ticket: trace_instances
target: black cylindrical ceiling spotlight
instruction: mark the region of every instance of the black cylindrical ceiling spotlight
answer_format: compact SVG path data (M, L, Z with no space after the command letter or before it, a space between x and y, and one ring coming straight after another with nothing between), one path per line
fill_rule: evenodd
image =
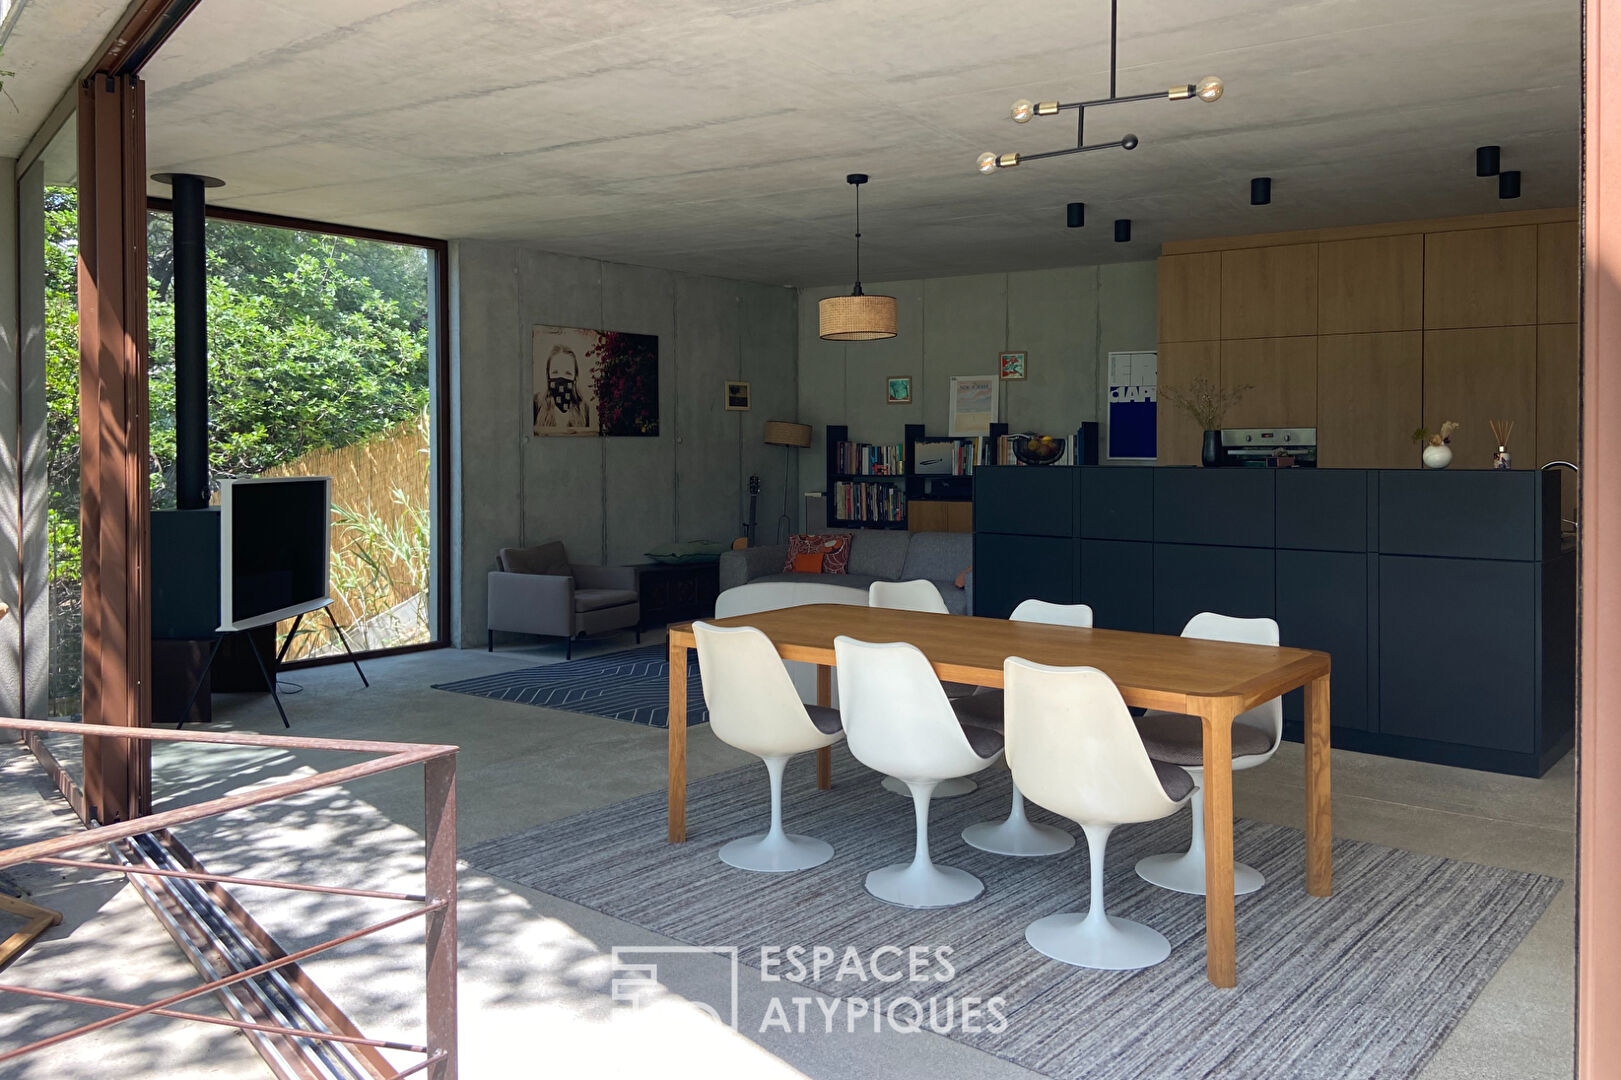
M1505 200L1519 198L1521 193L1521 175L1518 170L1502 171L1498 176L1499 182L1499 198Z
M1498 175L1500 171L1500 147L1495 145L1477 147L1476 152L1476 177L1486 177Z
M1084 202L1072 202L1067 204L1066 211L1067 227L1072 228L1079 228L1084 226Z
M1256 177L1251 180L1250 200L1252 205L1259 206L1271 204L1271 177Z
M1116 219L1114 223L1114 240L1118 243L1125 243L1131 240L1131 219Z

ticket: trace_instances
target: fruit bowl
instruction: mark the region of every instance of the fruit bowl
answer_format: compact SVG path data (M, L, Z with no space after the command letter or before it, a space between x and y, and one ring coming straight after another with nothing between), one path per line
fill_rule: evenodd
M1031 435L1014 436L1013 445L1014 455L1018 461L1026 465L1050 465L1063 455L1065 448L1065 439L1060 437Z

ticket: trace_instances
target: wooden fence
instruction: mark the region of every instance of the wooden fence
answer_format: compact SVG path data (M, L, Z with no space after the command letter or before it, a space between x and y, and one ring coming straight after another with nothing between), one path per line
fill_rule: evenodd
M331 476L333 509L331 585L336 602L332 611L356 648L382 648L425 641L428 634L426 584L428 579L429 447L427 415L422 415L366 440L337 449L312 452L290 463L265 471L265 476ZM289 660L341 648L322 619L309 620L287 652ZM286 622L277 629L284 634L291 624Z

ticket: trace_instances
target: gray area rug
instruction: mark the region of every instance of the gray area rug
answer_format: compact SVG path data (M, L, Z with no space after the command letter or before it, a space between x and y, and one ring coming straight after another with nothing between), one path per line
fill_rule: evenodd
M594 715L664 729L668 729L668 654L666 645L658 644L598 656L514 670L475 678L432 685L432 688L559 710ZM687 722L689 727L707 723L708 716L695 652L689 652Z
M1084 838L1070 853L1047 859L1008 859L967 848L958 835L967 824L1006 816L1009 774L999 768L982 775L977 793L933 805L934 859L978 875L987 886L979 900L954 908L916 912L879 903L863 890L865 871L911 857L912 817L909 800L881 791L876 777L837 748L833 791L817 792L811 754L790 763L785 799L786 826L832 842L836 857L818 869L782 876L745 873L722 865L715 852L724 841L764 830L769 796L763 767L746 767L697 780L689 786L689 842L665 844L665 795L651 794L472 847L463 854L474 867L698 946L739 946L743 964L759 967L761 946L824 945L869 956L877 946L950 946L955 976L930 993L1005 999L1003 1031L952 1029L948 1036L1047 1076L1105 1080L1155 1078L1403 1078L1417 1073L1561 887L1560 880L1344 840L1334 843L1335 896L1314 898L1305 893L1302 832L1241 819L1234 832L1237 855L1267 875L1265 888L1237 901L1238 989L1218 990L1206 982L1202 898L1163 891L1138 880L1132 866L1144 855L1186 847L1188 814L1116 830L1108 847L1109 912L1146 923L1169 937L1173 955L1159 966L1130 974L1082 970L1045 959L1023 940L1026 924L1049 913L1085 910L1088 874ZM854 985L828 971L805 985L844 998L896 991L893 986ZM743 1031L759 1030L758 1018L742 1018ZM1059 820L1031 806L1036 820Z

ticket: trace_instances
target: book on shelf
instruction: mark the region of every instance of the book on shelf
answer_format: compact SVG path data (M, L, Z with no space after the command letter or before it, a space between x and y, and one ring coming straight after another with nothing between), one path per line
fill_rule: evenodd
M902 476L905 472L904 444L870 444L847 442L839 442L835 448L836 466L838 472L843 475Z
M883 524L905 522L906 495L900 488L888 485L855 483L848 481L838 481L833 485L832 502L833 517L844 522Z
M928 476L971 476L976 465L998 463L992 458L993 440L985 435L943 440L920 440L914 444L913 474Z

